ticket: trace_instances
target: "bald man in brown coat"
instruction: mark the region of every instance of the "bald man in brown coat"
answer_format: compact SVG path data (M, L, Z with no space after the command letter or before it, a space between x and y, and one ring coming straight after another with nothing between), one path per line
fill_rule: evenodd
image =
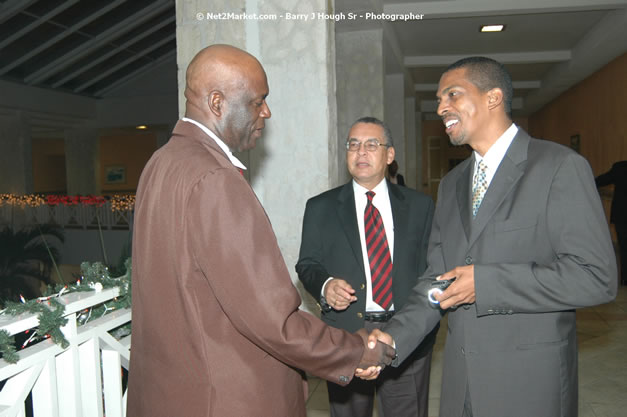
M343 385L351 381L356 368L390 363L394 353L393 349L381 343L365 349L366 333L353 334L324 325L319 319L298 309L301 299L292 283L267 216L240 170L246 168L230 152L253 148L271 114L265 99L268 94L266 75L259 62L244 51L225 45L214 45L203 50L191 61L186 74L186 116L176 124L171 140L153 155L142 173L137 194L133 242L133 303L132 342L127 415L132 417L273 416L294 417L305 416L305 396L300 369Z

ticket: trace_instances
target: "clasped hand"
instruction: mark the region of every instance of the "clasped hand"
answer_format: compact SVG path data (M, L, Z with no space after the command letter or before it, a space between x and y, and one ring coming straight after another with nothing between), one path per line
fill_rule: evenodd
M356 332L362 339L365 346L362 358L354 375L365 380L369 380L376 379L382 370L394 360L396 356L396 350L392 347L393 341L390 335L375 328L369 335L365 329L361 329Z
M380 372L383 369L393 361L396 356L396 351L391 345L379 341L371 335L369 336L365 329L360 329L355 333L361 337L364 344L364 351L355 374L357 376L365 372L364 370L369 370L367 374L370 376L376 373L377 377Z
M355 291L347 281L339 278L333 278L324 286L324 295L329 306L338 311L346 310L350 304L356 301Z

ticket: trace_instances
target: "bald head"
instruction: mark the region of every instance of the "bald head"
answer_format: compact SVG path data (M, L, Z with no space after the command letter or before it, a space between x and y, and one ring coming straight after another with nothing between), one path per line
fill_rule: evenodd
M229 45L212 45L200 51L191 61L186 72L186 111L185 115L205 125L217 135L233 150L242 150L254 147L256 138L259 137L264 126L264 119L270 118L270 111L265 101L268 91L266 75L259 61L247 52Z

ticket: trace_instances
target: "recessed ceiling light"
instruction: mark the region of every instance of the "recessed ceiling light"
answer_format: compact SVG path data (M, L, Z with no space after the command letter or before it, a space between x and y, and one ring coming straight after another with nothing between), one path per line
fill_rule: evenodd
M140 130L144 130L148 128L146 125L139 125L135 127L137 128L136 129Z
M499 25L482 25L480 28L480 32L501 32L505 30L505 25L501 24L497 24Z

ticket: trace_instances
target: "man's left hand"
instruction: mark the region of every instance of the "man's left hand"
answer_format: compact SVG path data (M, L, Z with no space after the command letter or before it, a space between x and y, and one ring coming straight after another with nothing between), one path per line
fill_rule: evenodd
M440 294L434 295L434 298L440 302L440 308L444 310L448 309L452 307L454 308L463 304L470 304L474 303L476 299L475 294L474 269L474 265L469 265L465 266L459 266L441 275L437 280L445 280L457 278L445 291Z

